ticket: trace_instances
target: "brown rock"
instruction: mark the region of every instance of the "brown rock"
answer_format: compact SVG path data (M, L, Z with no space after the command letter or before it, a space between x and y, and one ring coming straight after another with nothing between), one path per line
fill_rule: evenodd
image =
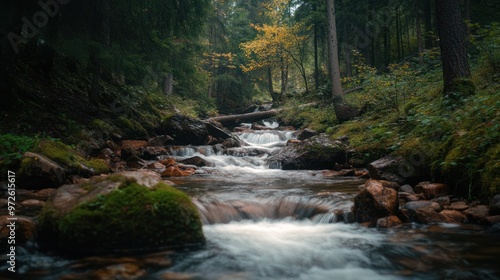
M186 171L181 170L179 167L175 166L169 166L171 167L167 167L163 173L160 175L163 177L182 177L191 175L193 173L190 173Z
M380 180L379 180L382 184L384 187L389 188L396 190L398 190L400 186L398 183L392 181Z
M412 201L406 203L401 210L403 216L407 222L413 222L425 224L435 223L439 223L448 222L445 216L441 215L438 211L441 211L441 207L438 203L429 201Z
M397 216L389 216L387 217L381 218L377 220L377 228L389 228L397 226L403 223L401 221Z
M449 188L446 184L434 183L425 182L421 182L416 186L415 187L414 191L417 193L421 193L425 195L426 199L431 199L436 198L441 196L445 196L449 194Z
M14 230L16 238L16 245L20 245L25 242L34 238L36 231L36 226L33 220L27 217L20 216L16 216L17 220L13 221L9 220L10 216L4 215L6 216L0 216L0 248L7 247L8 242L8 238L11 232L11 228L7 226L13 222L15 222L15 230Z
M167 167L173 166L176 165L176 160L172 158L166 158L168 159L161 160L160 163Z
M439 203L442 207L443 208L450 205L450 197L448 196L440 196L440 197L432 199L431 201Z
M489 216L489 210L487 206L483 205L477 205L466 210L464 213L469 221L475 223L477 223L483 219Z
M444 216L445 216L447 220L452 221L455 223L456 223L460 224L464 222L466 218L467 217L460 212L456 210L444 210L439 213Z
M450 203L452 204L448 206L447 205L446 209L450 210L463 211L464 211L470 208L469 207L464 201L459 201L457 202Z
M359 194L354 198L354 209L356 220L358 223L369 222L375 223L380 218L396 214L399 205L398 200L397 192L393 189L385 187L383 182L376 180L368 180Z
M129 149L138 150L143 147L147 147L148 146L148 142L147 141L137 140L123 140L122 143L121 148L124 149Z

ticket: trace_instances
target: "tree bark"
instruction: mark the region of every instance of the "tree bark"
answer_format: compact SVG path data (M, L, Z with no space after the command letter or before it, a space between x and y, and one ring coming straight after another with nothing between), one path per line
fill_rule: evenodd
M356 108L344 102L343 93L340 76L340 67L338 57L338 51L337 32L336 25L335 2L334 0L327 0L328 26L328 34L329 38L328 40L329 58L331 69L330 76L332 87L332 94L335 113L338 121L342 122L350 120L360 115L360 111Z
M422 65L424 64L423 57L423 41L421 28L420 11L418 4L419 1L418 0L414 0L414 4L416 20L416 30L417 34L418 50L419 64Z
M466 39L465 28L461 14L460 5L459 1L453 0L435 0L438 25L438 30L440 38L440 44L442 60L444 87L444 91L445 95L459 92L468 95L474 93L474 88L471 79L470 67L468 61L466 47Z
M332 85L332 94L334 98L342 98L343 94L343 90L341 85L340 70L338 55L337 31L336 27L335 0L327 0L328 26L328 30L329 38L328 42L330 67L331 65L330 77Z
M425 49L429 49L433 48L434 43L432 33L433 33L432 16L432 10L431 8L432 4L432 0L425 0L424 15L425 36Z
M314 36L313 40L314 46L314 70L315 86L315 90L318 90L319 86L319 72L318 53L318 23L315 15L314 24ZM313 3L313 11L315 12L317 11L317 7L315 3Z

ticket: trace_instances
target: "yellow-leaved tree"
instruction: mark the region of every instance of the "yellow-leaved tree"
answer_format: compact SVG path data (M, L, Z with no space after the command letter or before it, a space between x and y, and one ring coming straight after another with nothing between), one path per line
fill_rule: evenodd
M292 23L290 19L290 1L286 0L274 0L269 3L265 4L266 10L266 14L269 18L272 24L251 25L258 33L255 39L241 44L241 46L247 62L242 68L246 73L258 69L267 69L269 91L274 101L279 101L282 95L287 91L289 66L292 62L298 68L304 81L306 92L308 91L308 87L304 62L305 59L307 36L300 35L300 31L305 29L298 23ZM273 69L280 68L281 80L281 90L279 94L275 93L273 89Z

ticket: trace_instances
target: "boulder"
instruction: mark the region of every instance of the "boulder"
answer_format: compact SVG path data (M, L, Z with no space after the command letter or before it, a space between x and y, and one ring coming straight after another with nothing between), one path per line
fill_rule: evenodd
M405 204L401 210L402 216L405 218L406 222L414 222L423 224L442 223L449 223L453 221L447 219L447 217L437 212L442 210L440 205L436 202L426 201L410 201Z
M457 201L452 203L448 206L446 206L446 209L450 210L463 211L467 210L470 207L465 203L467 202L461 201Z
M299 140L305 140L317 135L319 133L313 130L309 129L306 128L298 132L297 137L295 137Z
M161 135L149 139L148 142L148 146L153 147L163 147L174 143L174 139L171 136L167 135Z
M49 187L57 187L63 184L66 179L66 172L60 165L48 158L39 154L30 152L26 152L23 156L20 169L17 173L19 185L23 186L25 188L41 189Z
M267 163L272 167L280 167L284 170L299 170L303 169L308 170L334 169L335 163L346 163L346 155L345 150L341 143L337 141L334 141L325 134L321 134L297 143L288 144L282 149L274 153L267 159Z
M406 183L419 182L417 181L426 175L425 165L421 164L414 158L407 159L401 156L395 156L389 155L368 164L368 170L370 171L370 175L372 179L392 181L402 185Z
M400 173L402 166L405 162L404 158L400 157L392 156L387 156L373 162L368 165L368 169L370 173L370 178L378 180L383 180L392 181L397 183L401 185L405 183L405 179Z
M426 199L431 199L439 197L448 195L450 191L449 187L445 184L435 183L425 182L421 182L415 186L415 193L421 193L425 195Z
M466 218L466 216L459 211L453 210L444 210L439 213L444 216L445 216L446 220L451 221L454 223L460 224L464 222Z
M358 193L354 199L354 212L357 222L361 223L365 223L367 222L375 224L379 218L382 218L387 216L396 215L399 207L397 192L393 189L385 187L383 183L377 180L368 180L364 186L360 193Z
M47 202L38 218L40 239L43 245L54 246L60 250L72 252L101 253L134 250L155 250L165 247L204 243L201 220L196 208L187 195L180 191L162 182L160 176L150 170L141 172L124 172L106 176L91 177L86 183L71 185L65 185L59 188Z
M490 215L500 215L500 194L498 194L494 196L489 205L489 207Z
M206 124L200 120L195 119L185 116L179 115L175 115L163 120L156 131L158 135L170 135L174 140L174 145L202 145L206 143L209 135Z
M469 222L476 223L480 222L483 219L489 216L489 210L487 206L483 205L479 205L471 207L463 212L466 216Z
M209 135L215 138L223 141L227 139L232 137L232 134L229 132L224 130L221 124L219 123L214 122L210 122L206 121L207 122L204 122Z

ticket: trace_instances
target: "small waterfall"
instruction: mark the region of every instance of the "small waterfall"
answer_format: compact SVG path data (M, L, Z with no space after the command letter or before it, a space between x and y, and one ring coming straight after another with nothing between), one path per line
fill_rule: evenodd
M317 198L286 197L257 201L245 201L241 200L223 201L211 198L201 198L193 200L196 206L197 206L204 224L215 224L228 223L234 221L268 219L277 220L286 219L301 220L308 219L316 223L334 223L340 220L345 221L345 214L349 215L350 209L343 209L330 201Z

